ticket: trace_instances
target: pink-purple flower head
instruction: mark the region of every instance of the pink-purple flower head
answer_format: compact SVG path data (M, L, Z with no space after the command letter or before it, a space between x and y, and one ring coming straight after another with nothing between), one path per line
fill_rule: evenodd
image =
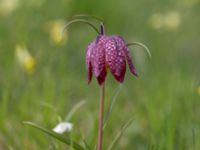
M66 25L66 27L71 24L75 22L81 22L85 23L89 25L96 31L97 31L98 35L95 40L88 45L86 51L86 63L88 75L88 83L90 83L92 79L93 73L97 79L98 83L101 85L104 83L107 75L107 72L110 70L114 77L118 82L122 83L124 80L126 69L126 63L127 61L130 70L133 75L138 76L138 74L134 65L133 64L131 56L128 49L128 46L133 45L137 45L143 47L148 53L151 58L151 55L147 47L141 43L137 42L126 44L122 37L115 35L109 36L105 35L104 27L101 23L100 30L100 31L92 24L88 21L83 19L74 19Z
M95 41L91 42L87 48L86 55L86 61L88 73L88 83L90 83L92 78L93 73L95 75L100 85L104 82L107 74L107 71L110 70L116 80L122 83L124 80L124 78L126 70L126 61L128 62L131 73L135 75L136 76L138 76L137 72L132 62L131 56L130 56L127 45L121 37L115 35L113 36L99 35L96 39Z

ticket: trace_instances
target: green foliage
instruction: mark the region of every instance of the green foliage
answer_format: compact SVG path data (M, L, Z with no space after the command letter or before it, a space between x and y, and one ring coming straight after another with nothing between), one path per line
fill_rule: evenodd
M187 150L200 149L200 132L199 127L200 121L199 116L200 104L198 90L200 85L199 50L200 45L199 32L200 21L199 16L199 0L169 0L163 1L155 0L149 1L145 0L135 1L130 0L74 1L62 0L58 1L40 0L0 0L0 6L0 149L40 150L49 149L66 149L66 145L41 134L34 129L28 128L21 123L25 120L29 120L50 129L56 125L59 118L65 118L76 104L83 99L87 99L87 105L83 105L70 118L74 125L74 130L72 136L74 141L86 141L89 146L93 147L96 143L98 107L99 101L98 94L99 90L95 79L89 87L86 80L85 57L85 50L88 43L96 37L96 33L87 26L80 24L75 24L67 30L66 37L61 43L56 43L51 36L53 32L52 25L56 22L68 21L76 14L90 14L98 16L104 19L107 34L117 34L123 36L128 43L139 41L147 46L151 50L152 58L149 62L143 51L138 51L139 47L130 47L140 78L136 80L130 73L126 74L124 83L118 95L105 129L104 134L104 147L108 148L121 128L122 122L134 117L134 125L129 127L117 143L116 149L133 150L131 149L142 150L150 149L159 150ZM18 61L15 50L17 45L25 45L30 54L34 57L36 63L34 72L30 74L25 71ZM108 72L105 103L108 110L116 88L119 86ZM97 26L97 22L92 22Z

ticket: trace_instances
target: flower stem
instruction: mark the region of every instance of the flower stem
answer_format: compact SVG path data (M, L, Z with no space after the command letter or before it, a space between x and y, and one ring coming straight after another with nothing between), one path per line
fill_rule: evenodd
M97 150L102 150L103 135L103 119L104 105L105 90L105 83L103 83L100 87L100 100L99 115L99 119L98 134L98 139Z
M105 35L105 30L103 22L100 24L100 33L101 35Z

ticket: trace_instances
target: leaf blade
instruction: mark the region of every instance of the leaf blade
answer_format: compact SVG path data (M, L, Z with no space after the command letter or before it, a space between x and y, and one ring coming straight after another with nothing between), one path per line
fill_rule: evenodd
M73 107L65 118L65 121L69 121L72 117L82 106L86 104L86 100L83 100L79 102Z
M116 91L109 105L109 107L104 118L103 129L105 129L108 123L112 110L115 103L117 99L117 97L119 94L122 88L121 84L118 89Z
M23 122L23 123L30 126L35 128L38 129L44 133L48 134L49 136L53 137L58 140L68 145L73 147L74 149L79 150L84 150L84 148L82 146L75 142L70 139L68 139L59 134L56 133L52 131L42 127L32 122L26 121Z
M128 120L122 127L120 131L119 133L118 131L118 133L115 137L108 149L108 150L112 150L115 146L117 142L118 142L120 138L127 128L131 125L134 120L134 118L132 118Z

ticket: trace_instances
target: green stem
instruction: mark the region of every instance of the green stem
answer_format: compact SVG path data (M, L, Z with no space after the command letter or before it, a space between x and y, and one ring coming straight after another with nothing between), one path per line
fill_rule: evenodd
M100 33L96 27L94 26L96 25L94 25L87 20L83 19L76 19L69 21L65 26L62 32L62 36L64 32L68 27L68 26L74 23L79 22L84 23L88 25L94 29L98 34Z
M100 33L101 35L105 35L105 30L103 22L101 22L100 27Z
M102 150L103 136L103 119L104 105L105 91L105 83L103 83L100 87L100 99L99 114L99 119L98 134L98 139L97 150Z

